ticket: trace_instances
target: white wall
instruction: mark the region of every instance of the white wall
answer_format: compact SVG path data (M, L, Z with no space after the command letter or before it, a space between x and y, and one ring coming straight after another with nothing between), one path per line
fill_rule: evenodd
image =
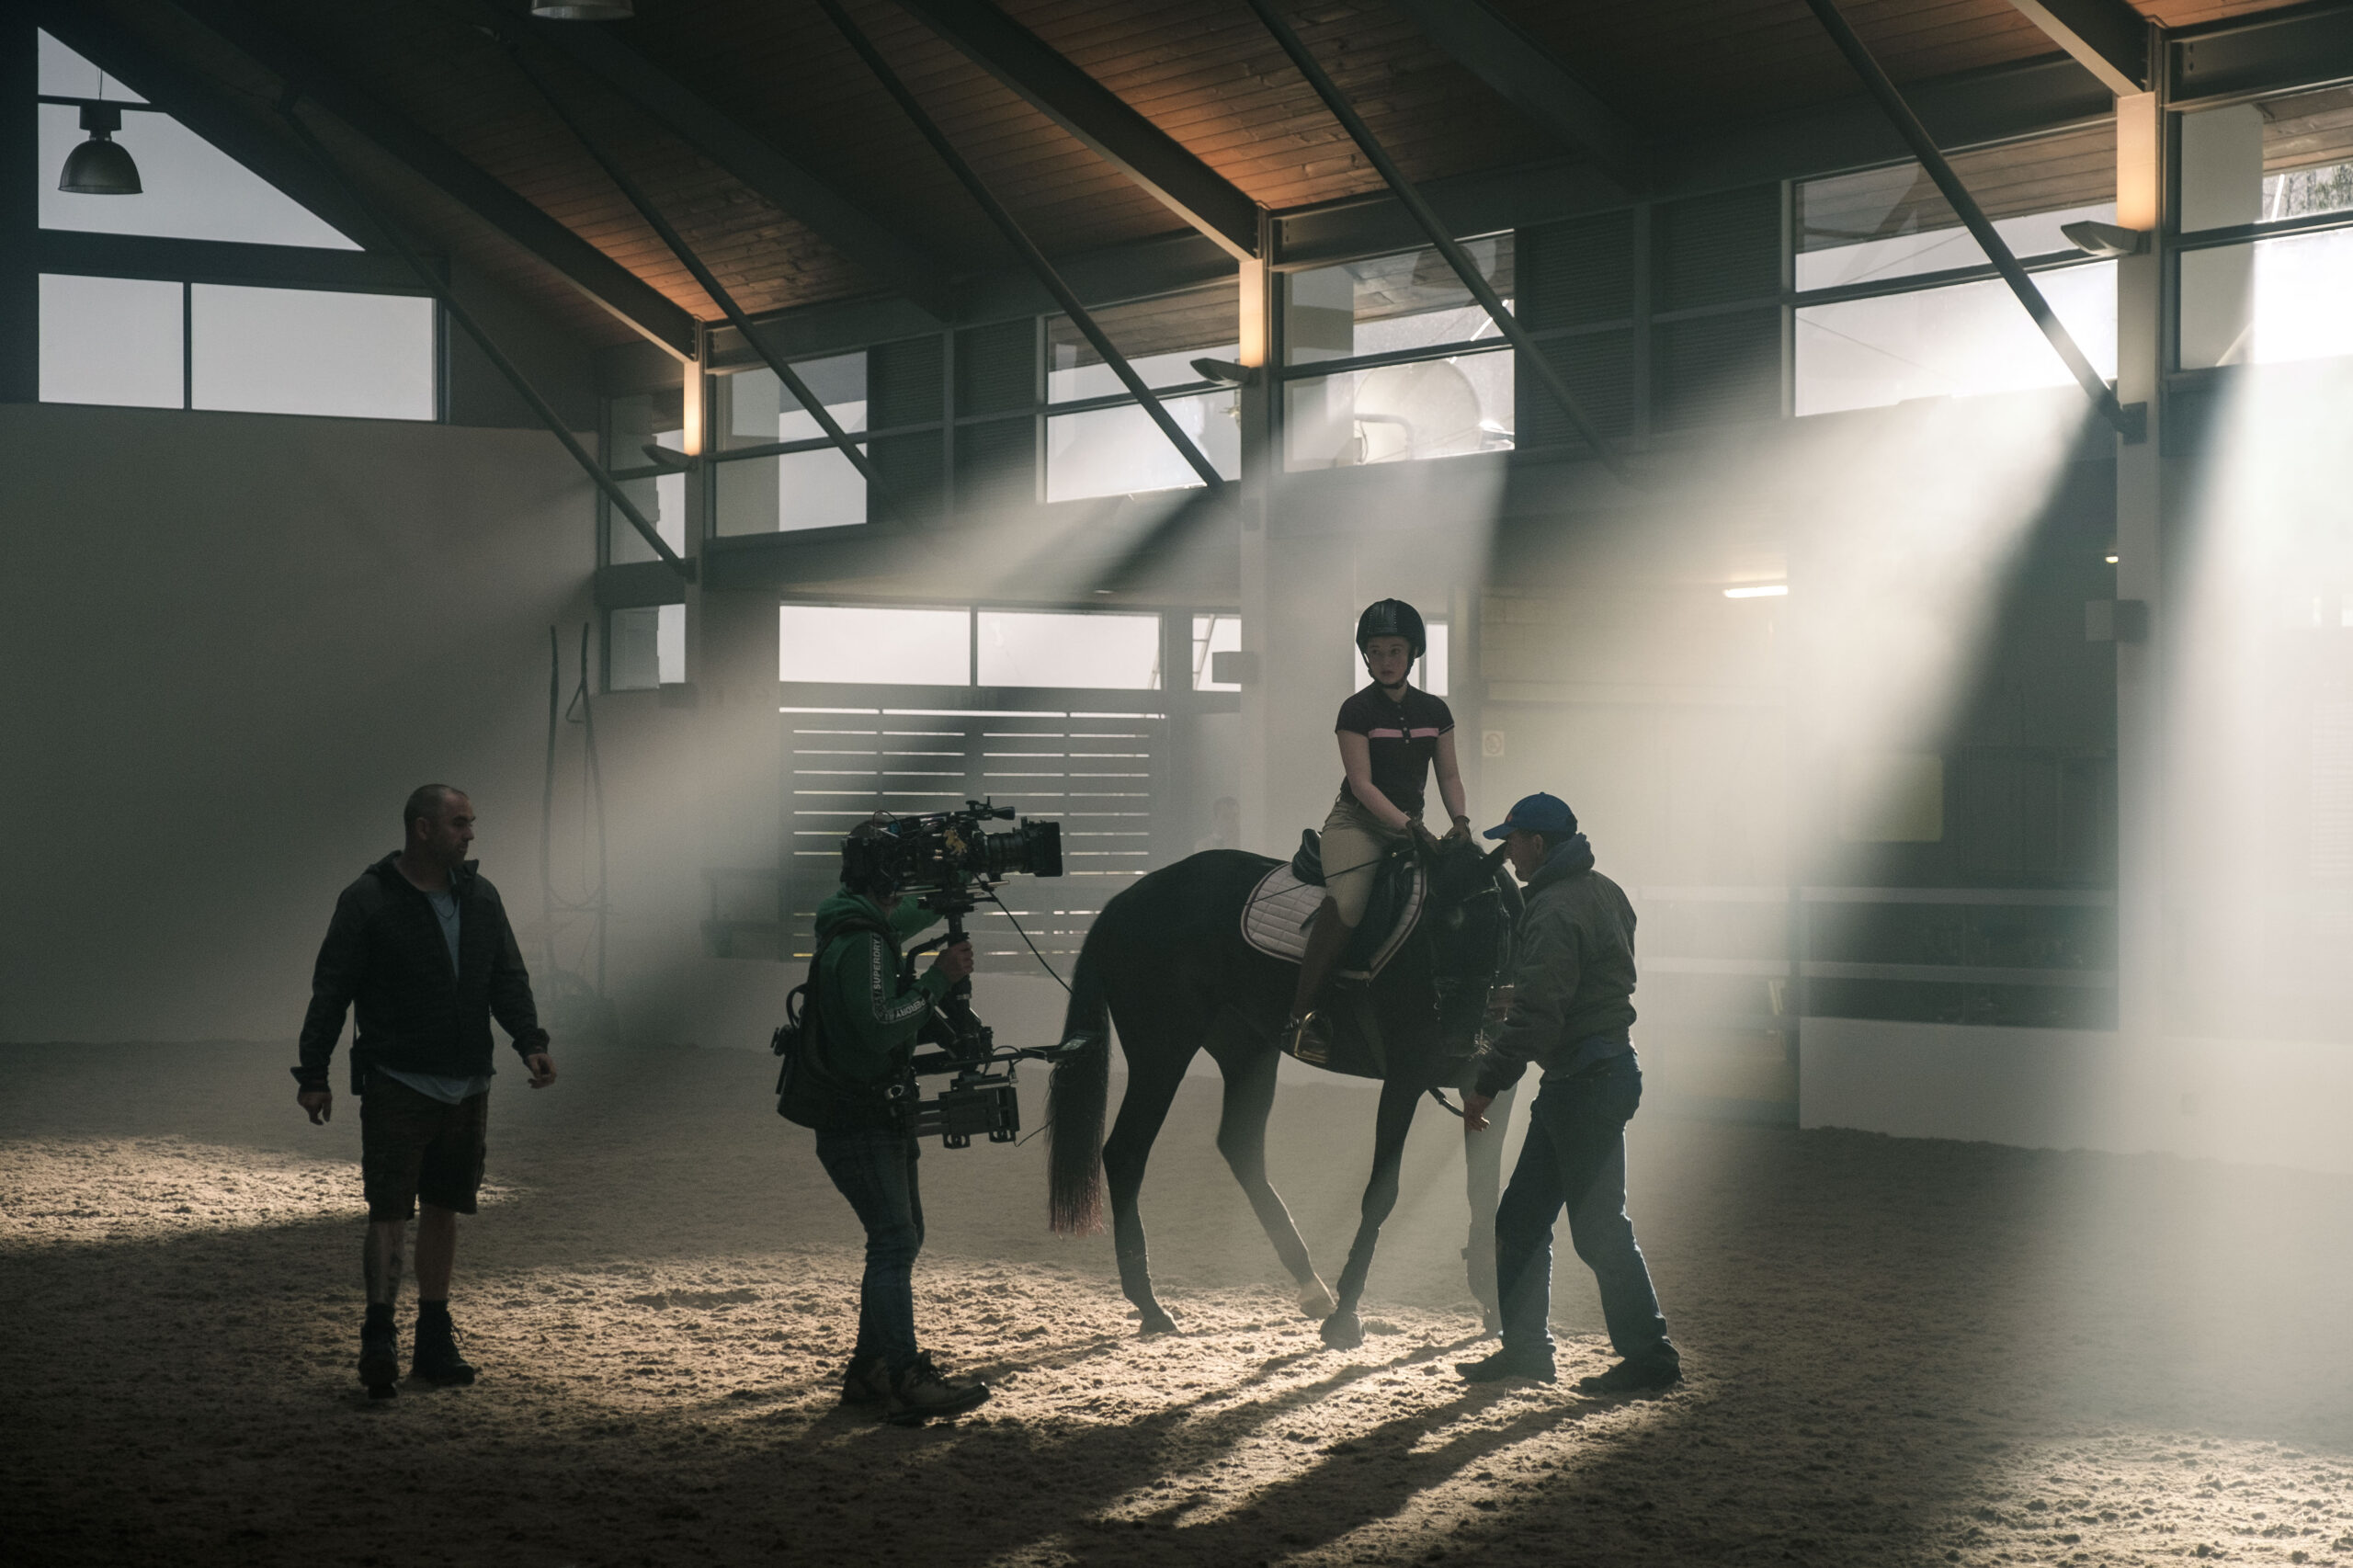
M0 792L13 806L0 922L0 1040L290 1039L300 1025L312 960L338 889L398 842L401 800L415 783L440 779L469 789L479 810L483 865L521 920L534 920L549 624L563 623L569 651L585 617L594 549L590 487L547 434L396 423L44 405L0 405L0 457L8 476L6 574L0 574Z
M2353 1171L2353 1049L2324 1042L2172 1038L2143 1040L2114 1032L2049 1030L1807 1017L1801 1037L1800 1124L2047 1148L2079 1148L2124 1153L2156 1152L2337 1172Z

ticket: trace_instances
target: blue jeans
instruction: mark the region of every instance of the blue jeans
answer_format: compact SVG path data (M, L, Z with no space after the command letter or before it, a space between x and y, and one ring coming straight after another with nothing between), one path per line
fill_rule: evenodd
M835 1184L849 1202L868 1234L855 1356L880 1359L893 1374L912 1365L919 1354L912 1297L912 1267L925 1236L917 1175L918 1144L891 1129L868 1126L822 1130L816 1134L816 1153Z
M1496 1213L1497 1266L1504 1344L1508 1350L1550 1353L1552 1343L1549 1329L1552 1230L1555 1218L1566 1208L1574 1248L1595 1274L1613 1348L1622 1358L1643 1359L1675 1353L1625 1206L1624 1129L1640 1103L1642 1074L1631 1051L1565 1078L1546 1075L1532 1106L1527 1140Z

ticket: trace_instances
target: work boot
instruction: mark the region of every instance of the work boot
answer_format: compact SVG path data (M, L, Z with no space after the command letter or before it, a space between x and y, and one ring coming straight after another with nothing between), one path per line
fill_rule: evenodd
M1455 1364L1458 1374L1467 1381L1475 1383L1496 1382L1511 1378L1523 1378L1545 1383L1557 1381L1553 1358L1549 1348L1537 1351L1521 1350L1507 1346L1484 1358Z
M988 1401L992 1391L983 1382L949 1380L940 1373L926 1352L892 1379L884 1420L894 1426L917 1426L931 1418L949 1418L971 1411Z
M845 1368L842 1377L841 1403L846 1404L887 1404L891 1395L891 1380L885 1364L881 1355L853 1355Z
M363 1327L361 1350L357 1366L358 1377L372 1399L386 1399L398 1395L399 1349L396 1326L388 1316L380 1320L371 1316Z
M419 1313L412 1362L412 1376L420 1381L446 1386L468 1386L475 1381L477 1369L464 1359L458 1347L453 1324L445 1311L438 1314Z
M1629 1358L1602 1372L1580 1379L1575 1386L1584 1393L1605 1396L1624 1395L1662 1391L1681 1381L1679 1355L1671 1349L1640 1358Z

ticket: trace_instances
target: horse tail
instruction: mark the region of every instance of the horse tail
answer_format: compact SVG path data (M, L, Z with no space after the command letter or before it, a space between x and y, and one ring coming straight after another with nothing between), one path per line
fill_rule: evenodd
M1064 1051L1052 1069L1049 1095L1050 1223L1055 1233L1090 1234L1100 1228L1102 1201L1102 1151L1110 1055L1108 1012L1096 945L1097 932L1090 932L1081 949L1074 972L1063 1033Z

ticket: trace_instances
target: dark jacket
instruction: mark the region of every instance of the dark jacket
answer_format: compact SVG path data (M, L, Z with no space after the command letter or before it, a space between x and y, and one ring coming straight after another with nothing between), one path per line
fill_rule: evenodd
M426 895L400 873L394 854L368 868L340 896L315 964L312 997L300 1039L300 1064L292 1072L305 1088L324 1088L347 1008L356 1006L357 1025L351 1057L353 1092L365 1094L368 1069L378 1066L456 1078L493 1074L492 1017L507 1031L519 1056L545 1051L550 1037L539 1027L526 968L497 891L470 862L450 876L450 891L460 903L460 966L453 974L439 921Z
M900 945L940 919L913 898L904 898L887 912L874 900L840 888L816 911L815 934L821 955L817 967L821 1070L836 1083L869 1088L887 1085L904 1068L921 1028L949 987L946 978L934 970L901 987ZM870 929L842 928L854 922L880 924L890 930L887 937Z
M1594 856L1586 836L1580 834L1557 848L1527 886L1526 905L1516 937L1512 1000L1505 1024L1489 1043L1477 1080L1477 1092L1492 1096L1517 1083L1531 1061L1547 1070L1570 1067L1581 1043L1597 1039L1624 1040L1636 1016L1630 997L1635 987L1634 913L1620 886L1594 869Z

